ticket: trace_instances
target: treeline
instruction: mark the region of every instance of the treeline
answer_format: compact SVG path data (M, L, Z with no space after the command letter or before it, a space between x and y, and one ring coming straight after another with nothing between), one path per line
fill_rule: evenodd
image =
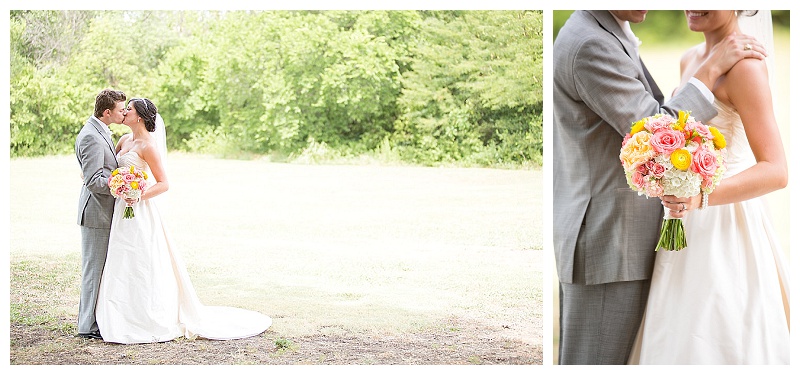
M62 11L11 11L11 120L11 157L70 153L78 130L92 112L96 93L107 87L123 90L130 97L151 97L166 123L170 148L228 156L268 155L275 159L347 157L367 156L426 165L445 163L487 166L541 164L542 151L542 11ZM113 127L118 136L128 128Z

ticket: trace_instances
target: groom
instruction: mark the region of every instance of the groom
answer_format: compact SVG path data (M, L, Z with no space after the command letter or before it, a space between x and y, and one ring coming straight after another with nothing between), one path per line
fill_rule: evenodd
M660 199L645 199L629 188L619 161L619 153L623 138L636 120L658 113L676 114L680 110L689 110L698 121L707 121L716 115L710 90L718 78L744 57L763 58L764 48L746 35L733 38L720 49L714 50L688 84L678 90L667 103L662 103L663 96L638 56L638 41L630 29L629 22L638 23L645 19L647 11L617 10L579 11L573 13L558 34L553 47L554 90L553 163L553 235L559 286L560 323L559 364L626 364L637 332L647 299L663 209ZM749 42L753 48L744 49Z
M82 243L82 276L78 320L78 337L102 339L95 317L95 308L99 290L100 280L105 263L110 234L110 229L115 200L108 187L108 180L112 171L118 167L115 152L115 148L108 125L112 123L122 123L124 117L126 96L123 92L105 89L96 96L94 115L89 118L77 136L75 146L75 153L82 172L83 184L80 194L78 212L78 223L81 227Z

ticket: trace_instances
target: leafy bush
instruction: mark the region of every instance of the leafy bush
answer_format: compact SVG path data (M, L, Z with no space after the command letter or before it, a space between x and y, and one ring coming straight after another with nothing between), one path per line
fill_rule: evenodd
M226 157L248 155L274 155L303 162L370 157L420 164L454 163L488 165L540 163L541 159L542 61L542 13L538 11L207 11L11 11L11 156L71 153L75 136L93 110L94 94L107 87L121 89L131 97L153 98L166 124L171 149L210 153ZM62 24L74 25L65 33Z

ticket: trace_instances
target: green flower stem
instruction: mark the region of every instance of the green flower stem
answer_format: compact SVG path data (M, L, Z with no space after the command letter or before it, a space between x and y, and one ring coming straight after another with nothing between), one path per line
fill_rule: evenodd
M677 219L671 218L669 219L665 219L662 226L659 241L655 251L662 249L670 251L676 251L681 250L687 247L687 242L682 219Z
M123 216L124 219L129 219L134 217L134 211L132 207L130 206L126 206Z

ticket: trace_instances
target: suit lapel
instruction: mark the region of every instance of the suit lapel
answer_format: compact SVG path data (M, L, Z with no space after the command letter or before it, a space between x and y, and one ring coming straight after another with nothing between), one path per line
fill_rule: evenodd
M606 10L588 11L597 21L601 28L613 35L621 44L626 53L639 69L639 72L644 79L643 83L649 92L663 105L664 96L660 90L642 61L638 55L637 48L629 39L621 28L619 24L612 14Z
M106 126L99 121L95 116L90 117L90 121L95 129L101 136L104 139L116 161L116 156L115 147L113 141L110 137L105 130Z
M642 66L645 77L652 91L654 97L662 106L664 103L664 96L648 70L642 60L640 59L641 66Z
M601 11L588 11L597 21L600 26L615 37L622 45L627 55L635 62L638 60L636 48L630 40L625 35L619 24L611 13L605 9Z

